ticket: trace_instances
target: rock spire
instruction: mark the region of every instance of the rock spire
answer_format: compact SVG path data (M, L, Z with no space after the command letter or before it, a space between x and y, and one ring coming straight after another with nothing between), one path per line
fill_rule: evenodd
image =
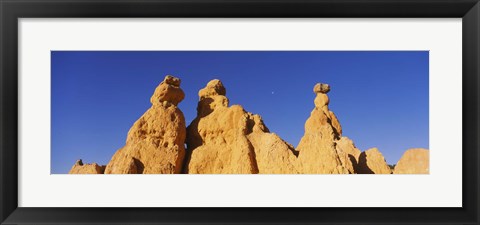
M148 174L164 174L181 173L185 154L185 149L184 144L186 136L186 128L184 116L182 112L177 106L183 99L185 95L180 86L180 79L169 75L167 75L157 88L150 100L152 106L133 124L128 133L125 146L121 148L114 154L105 171L106 174L135 174L139 173Z
M380 151L374 148L361 152L349 138L342 135L342 128L336 116L329 108L329 98L327 94L331 89L330 85L321 83L314 85L314 107L304 125L304 134L296 149L277 135L270 132L260 115L249 112L239 105L229 106L226 89L223 83L217 79L211 80L198 93L197 117L186 127L184 115L177 105L186 97L180 86L182 80L168 74L157 87L150 99L151 106L133 125L128 132L125 145L117 150L106 166L101 166L96 163L84 164L80 159L74 164L69 174L173 174L180 173L203 174L355 174L392 174L391 170ZM395 167L393 173L398 174L420 174L429 173L429 151L425 149L411 149L406 151Z
M305 124L305 132L297 147L299 163L302 173L323 174L339 174L348 173L347 167L343 165L336 148L336 141L340 139L342 132L340 124L334 113L328 109L329 99L326 93L330 91L330 85L318 83L314 87L314 92L316 95L314 102L315 106Z
M205 87L198 92L199 100L197 110L197 116L187 128L187 139L188 155L185 169L185 173L199 173L216 174L220 173L249 174L263 173L267 174L278 173L297 173L295 166L296 157L292 146L280 139L277 135L270 133L268 129L259 115L247 112L241 105L228 106L229 101L226 95L226 90L221 80L210 80Z

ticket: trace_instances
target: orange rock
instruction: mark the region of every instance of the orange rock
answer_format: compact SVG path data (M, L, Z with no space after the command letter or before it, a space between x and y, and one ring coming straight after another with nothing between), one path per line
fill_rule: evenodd
M325 94L329 92L330 90L330 86L328 84L318 83L314 86L313 92L314 90L314 93L323 93Z
M325 84L316 84L314 90L316 97L314 101L315 107L311 113L305 124L305 133L297 147L298 155L298 166L300 169L301 173L322 174L344 174L349 172L343 164L335 147L335 142L341 137L341 127L335 115L328 109L329 99L325 93L329 91L330 87Z
M167 104L163 102L167 102L176 106L183 100L185 96L184 92L180 88L180 79L172 76L168 74L156 89L150 100L152 104L152 105Z
M164 80L156 89L151 99L152 106L136 121L129 131L127 136L126 145L116 152L107 166L105 172L107 174L133 174L137 173L150 174L164 174L181 173L183 166L185 151L184 145L186 136L186 128L184 116L177 104L184 98L184 94L178 85L180 85L180 79L170 76L166 76Z
M394 169L394 174L429 174L429 150L420 148L416 148L414 149L410 149L405 152L396 165Z
M208 82L205 88L201 89L198 94L199 96L199 100L203 100L202 99L214 96L226 96L226 89L221 81L217 79L215 79Z
M82 160L80 159L76 161L76 162L69 172L69 174L103 174L105 170L105 166L101 166L96 163L88 164L83 164Z
M387 164L383 156L380 151L376 148L372 148L370 149L365 151L360 154L358 162L358 173L363 174L391 174L391 170Z
M331 90L328 84L316 84L313 91L316 95L314 102L315 106L305 124L305 132L296 149L277 135L270 132L260 116L248 112L240 105L230 106L223 83L219 80L212 80L198 92L199 98L196 117L187 128L183 114L177 106L186 96L180 87L181 80L168 74L155 90L150 100L152 105L132 126L127 134L126 144L115 153L106 167L95 163L84 165L80 159L72 168L69 173L74 174L146 174L150 173L157 174L187 173L200 174L327 174L352 174L356 173L373 174L391 174L391 170L388 166L382 154L375 148L362 152L356 148L352 140L342 136L342 128L335 114L329 110L329 98L326 93ZM402 157L395 168L395 173L428 173L429 166L428 149L409 149ZM189 148L185 151L185 142Z
M336 141L336 149L343 166L344 165L346 167L350 174L358 173L358 162L361 151L355 147L355 146L352 140L351 140L347 137L341 137L340 139Z
M277 135L273 133L268 133L268 130L264 130L260 128L262 126L253 126L252 133L248 134L247 137L254 149L257 166L260 174L286 174L299 173L296 163L297 160L294 147L283 140Z
M226 91L221 81L217 80L211 80L207 86L199 91L199 101L197 109L197 116L187 128L187 144L188 148L187 155L187 160L185 168L185 173L218 174L223 174L228 173L232 174L281 173L297 173L294 165L296 157L293 152L293 148L287 144L276 135L271 134L259 116L246 112L240 105L234 105L228 108L228 100L225 95Z

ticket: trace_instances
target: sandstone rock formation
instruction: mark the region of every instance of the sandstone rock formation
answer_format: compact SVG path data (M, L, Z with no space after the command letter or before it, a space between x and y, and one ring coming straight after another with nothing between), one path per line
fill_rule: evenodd
M345 166L343 165L335 146L335 142L340 139L342 132L341 127L334 113L328 109L329 99L326 94L330 89L329 85L323 84L316 84L314 87L314 93L316 93L316 97L314 101L315 107L311 113L305 124L305 132L296 149L299 152L298 159L299 166L301 173L326 174L341 174L349 172Z
M187 128L187 137L188 155L184 173L193 173L219 174L226 173L236 174L275 173L297 173L295 166L296 157L293 148L276 135L269 132L260 116L246 112L239 104L228 107L229 101L226 96L226 90L221 81L212 79L204 88L199 91L199 101L197 109L197 116Z
M184 145L186 136L186 128L184 115L176 105L184 99L184 93L180 88L180 79L167 75L156 89L150 100L152 105L134 124L129 131L127 136L126 145L116 152L107 166L105 172L107 174L166 174L181 173L185 154L185 149Z
M351 174L358 173L358 162L361 152L360 150L356 148L352 140L351 140L347 137L343 136L338 140L336 142L336 150L342 164L348 171Z
M361 152L349 138L342 136L342 128L335 114L329 110L329 98L327 94L330 90L330 85L319 83L314 86L313 90L316 95L314 102L315 106L305 124L305 132L296 149L269 130L259 115L248 112L240 105L229 106L229 100L226 96L226 89L220 80L212 80L198 92L199 98L196 117L187 128L183 114L177 106L186 96L180 87L181 79L167 75L154 92L150 100L152 106L133 124L128 133L125 145L116 152L106 167L95 164L85 164L79 159L71 169L69 174L165 174L182 173L205 174L335 174L388 174L392 173L383 156L376 148ZM395 174L410 174L429 173L429 154L427 149L411 149L406 151L394 169Z
M84 164L81 159L80 159L76 161L76 162L69 172L69 174L103 174L106 166L101 166L96 163L88 164Z
M328 84L318 83L314 86L314 93L320 93L327 94L330 90L330 86Z
M420 148L416 148L414 149L410 149L405 152L396 165L394 169L394 174L429 174L429 150Z
M154 105L160 103L165 104L170 103L176 106L184 99L185 95L182 89L180 89L180 85L181 81L179 78L174 77L170 75L167 75L164 79L164 80L156 89L150 100L153 106Z
M358 169L357 173L364 174L391 174L391 170L387 164L385 159L381 153L377 148L371 148L361 153L358 160Z

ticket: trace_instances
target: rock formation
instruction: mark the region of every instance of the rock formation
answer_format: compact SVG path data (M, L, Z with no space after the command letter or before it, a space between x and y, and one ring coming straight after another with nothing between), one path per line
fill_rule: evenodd
M364 174L391 174L391 170L387 164L385 159L381 153L377 148L371 148L361 153L358 160L358 169L357 173Z
M347 168L343 165L335 146L335 142L339 140L342 132L341 127L334 113L328 109L329 99L326 94L330 89L329 85L325 84L316 84L313 91L316 93L316 97L314 101L315 107L311 113L305 124L305 132L296 149L299 153L298 158L298 162L301 173L324 174L339 174L348 173Z
M356 148L352 140L351 140L347 137L343 136L338 140L336 142L336 150L342 164L348 171L351 174L358 173L358 163L361 152L360 150Z
M394 174L429 174L429 150L420 148L416 148L414 149L410 149L405 152L396 165L394 169Z
M106 166L101 166L96 163L88 164L84 164L81 159L80 159L76 161L74 165L69 172L69 174L103 174Z
M260 116L247 112L239 104L228 107L229 101L226 95L226 90L221 81L212 79L204 88L199 91L199 101L197 109L197 116L187 128L187 139L188 155L185 169L185 173L198 173L215 174L230 173L234 174L277 173L297 173L295 166L296 157L293 148L281 139L277 135L270 133Z
M240 105L229 106L229 100L226 96L226 89L220 80L212 80L198 92L199 98L196 117L187 128L183 114L177 106L186 97L180 86L181 80L168 74L154 92L150 100L152 106L133 124L127 135L126 144L115 153L106 167L95 164L85 164L79 159L68 173L73 174L165 174L182 173L205 174L335 174L388 174L392 173L383 156L376 148L361 152L349 138L342 136L342 128L335 114L329 110L329 98L327 94L330 90L330 85L318 83L312 88L316 96L314 100L315 106L305 124L305 132L296 149L269 130L259 115L248 112ZM395 174L410 174L429 173L429 154L427 149L409 149L400 159L394 170Z
M116 152L107 166L105 172L107 174L133 174L137 173L150 174L166 174L181 173L185 154L185 149L184 144L186 136L186 128L184 115L176 105L184 99L184 93L180 88L180 79L167 75L164 80L156 89L150 100L152 105L134 124L129 131L126 140L126 145Z

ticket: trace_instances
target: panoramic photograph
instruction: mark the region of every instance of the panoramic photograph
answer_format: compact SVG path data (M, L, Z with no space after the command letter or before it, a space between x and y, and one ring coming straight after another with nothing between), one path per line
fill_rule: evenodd
M390 174L429 174L429 51L51 51L51 174L338 174Z

